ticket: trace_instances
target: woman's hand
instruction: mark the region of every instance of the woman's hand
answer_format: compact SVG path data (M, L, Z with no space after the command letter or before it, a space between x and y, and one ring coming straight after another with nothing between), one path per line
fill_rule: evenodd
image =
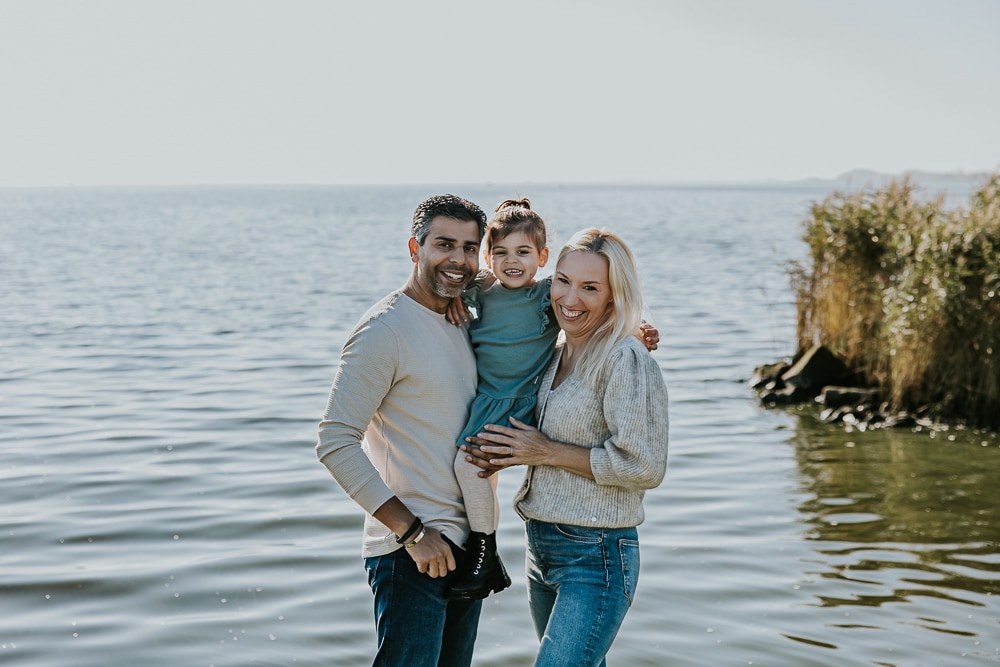
M536 428L510 417L511 427L491 424L485 426L486 431L480 434L477 440L481 451L489 456L489 463L501 469L515 465L543 465L548 463L554 444L547 436Z
M538 466L543 465L558 467L573 473L590 479L594 479L590 461L590 449L573 444L551 440L540 430L514 418L510 418L511 427L492 424L484 426L486 430L477 437L471 438L481 451L478 455L494 468L501 469L516 465ZM481 467L486 467L483 463L476 462Z

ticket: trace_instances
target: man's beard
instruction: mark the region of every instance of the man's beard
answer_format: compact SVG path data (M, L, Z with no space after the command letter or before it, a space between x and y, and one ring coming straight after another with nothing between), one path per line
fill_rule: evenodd
M451 299L459 296L466 286L468 281L461 286L452 287L446 285L438 279L436 274L431 277L430 285L433 292L442 298Z

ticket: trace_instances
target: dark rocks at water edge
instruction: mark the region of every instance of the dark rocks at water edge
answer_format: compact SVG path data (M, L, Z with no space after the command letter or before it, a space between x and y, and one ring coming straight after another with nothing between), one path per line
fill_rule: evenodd
M824 346L816 345L790 364L784 361L758 366L748 384L766 407L807 403L815 403L823 407L820 417L825 422L843 424L863 431L871 428L928 426L932 423L920 413L892 412L885 401L879 388L864 386L840 359Z

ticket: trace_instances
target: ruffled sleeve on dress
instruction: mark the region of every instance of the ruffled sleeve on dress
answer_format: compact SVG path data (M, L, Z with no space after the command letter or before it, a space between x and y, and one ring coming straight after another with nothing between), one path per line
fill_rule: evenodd
M549 276L535 284L542 291L538 298L539 306L540 334L545 332L550 325L554 325L554 314L552 308L550 290L553 277Z

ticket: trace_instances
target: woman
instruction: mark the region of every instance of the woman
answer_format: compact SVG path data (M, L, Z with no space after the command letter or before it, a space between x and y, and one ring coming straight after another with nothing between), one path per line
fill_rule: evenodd
M621 239L608 230L588 229L577 234L560 252L551 287L551 302L563 336L538 388L537 429L511 418L511 426L491 425L472 442L481 449L467 448L481 468L500 469L516 465L529 466L513 505L526 522L528 599L540 646L535 666L602 665L634 596L638 577L639 551L636 526L643 521L643 491L660 485L666 470L668 430L667 391L658 365L634 335L641 321L642 300L633 256Z

